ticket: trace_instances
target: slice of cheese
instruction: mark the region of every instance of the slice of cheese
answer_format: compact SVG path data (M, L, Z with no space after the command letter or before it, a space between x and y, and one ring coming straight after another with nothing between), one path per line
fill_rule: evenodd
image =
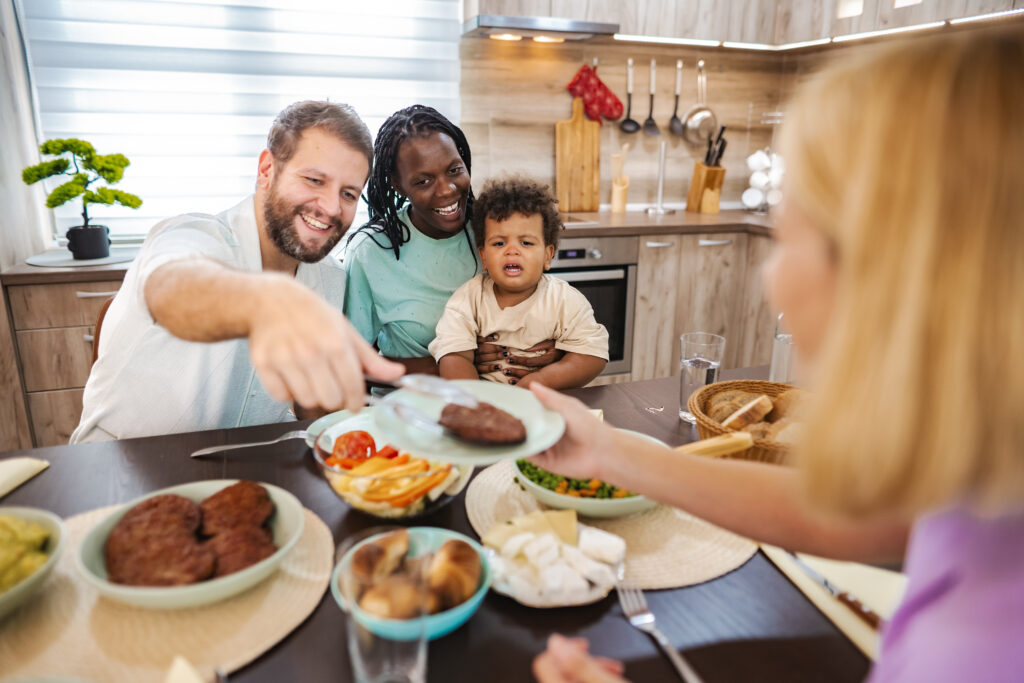
M487 531L482 538L483 544L500 552L501 549L510 538L518 534L523 533L523 530L513 524L510 521L497 524Z
M572 546L577 544L578 537L577 514L575 510L570 509L566 510L549 510L544 513L547 520L554 530L558 537L562 542Z
M538 535L549 534L558 535L555 529L552 525L544 511L536 510L525 515L513 519L511 523L522 531L527 531Z

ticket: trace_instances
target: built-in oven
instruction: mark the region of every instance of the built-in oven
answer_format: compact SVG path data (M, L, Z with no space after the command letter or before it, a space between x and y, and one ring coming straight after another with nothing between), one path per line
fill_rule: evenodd
M559 245L549 273L570 283L585 296L593 307L597 322L605 326L609 334L609 360L603 374L627 373L631 371L634 311L638 241L637 237L562 238Z

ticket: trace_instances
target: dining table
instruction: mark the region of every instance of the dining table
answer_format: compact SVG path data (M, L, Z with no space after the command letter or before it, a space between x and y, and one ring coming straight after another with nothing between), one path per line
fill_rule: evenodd
M245 479L271 483L291 492L330 528L336 548L352 535L382 522L347 506L328 486L306 443L299 439L192 459L189 453L212 445L267 440L310 423L292 422L0 453L0 459L27 455L48 460L50 467L6 496L0 504L45 508L65 518L97 508L127 502L154 490L189 482L212 479ZM645 591L659 627L707 683L732 681L833 682L862 681L872 664L759 550L742 566L714 580L684 588ZM428 644L428 680L433 682L474 681L531 681L531 662L544 648L552 633L588 639L592 651L624 662L626 678L636 682L678 680L678 675L652 639L626 622L614 593L591 605L543 609L530 608L491 590L474 616L459 629ZM310 683L353 680L346 643L346 617L327 590L310 617L255 661L229 675L237 683L295 681ZM599 410L611 425L645 433L674 447L699 439L695 427L679 418L679 377L593 386L566 392ZM478 539L466 515L464 490L450 505L406 524L444 527ZM723 371L721 379L764 378L768 367Z

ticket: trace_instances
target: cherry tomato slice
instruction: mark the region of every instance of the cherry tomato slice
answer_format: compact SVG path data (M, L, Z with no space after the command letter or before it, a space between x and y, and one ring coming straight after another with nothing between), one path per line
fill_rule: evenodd
M336 439L332 451L332 456L357 461L365 460L376 455L376 447L374 439L368 432L357 430L344 433Z

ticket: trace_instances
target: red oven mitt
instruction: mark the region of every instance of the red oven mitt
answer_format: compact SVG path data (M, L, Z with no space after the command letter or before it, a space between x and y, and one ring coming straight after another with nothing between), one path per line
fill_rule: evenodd
M600 121L601 115L610 120L618 119L623 114L623 106L620 100L605 85L598 77L595 70L587 65L583 65L568 84L567 89L573 97L578 97L582 98L586 115L592 120Z

